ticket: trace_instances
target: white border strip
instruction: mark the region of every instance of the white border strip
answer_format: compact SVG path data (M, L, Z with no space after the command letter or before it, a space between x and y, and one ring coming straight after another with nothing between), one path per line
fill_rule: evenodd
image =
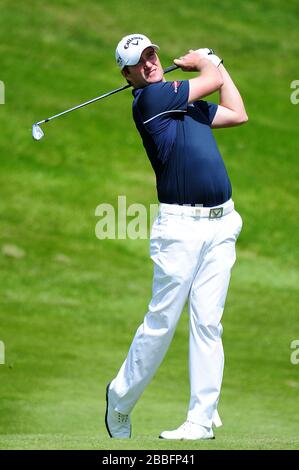
M174 109L176 110L171 110L165 111L156 115L153 117L143 122L143 124L145 124L149 122L157 117L158 117L164 114L177 112L186 113L187 113L187 110L178 110Z

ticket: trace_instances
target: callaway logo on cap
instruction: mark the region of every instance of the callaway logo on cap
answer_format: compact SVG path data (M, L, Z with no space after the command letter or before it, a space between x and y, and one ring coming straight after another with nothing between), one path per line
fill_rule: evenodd
M139 62L142 52L148 47L153 47L157 52L160 47L152 43L149 38L144 35L140 34L131 34L126 36L118 43L115 54L117 63L121 70L128 65L135 65Z

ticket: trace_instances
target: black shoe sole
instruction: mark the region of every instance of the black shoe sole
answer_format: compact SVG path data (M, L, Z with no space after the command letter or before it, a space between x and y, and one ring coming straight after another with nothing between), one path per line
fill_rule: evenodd
M109 429L108 424L108 400L109 402L108 396L110 384L112 382L109 382L106 388L106 404L105 421L105 425L110 438L114 438L113 437ZM130 425L130 434L129 438L131 438L132 432L132 425Z
M108 433L111 439L113 437L109 429L108 424L108 397L110 382L109 382L106 388L106 406L105 421L105 425Z

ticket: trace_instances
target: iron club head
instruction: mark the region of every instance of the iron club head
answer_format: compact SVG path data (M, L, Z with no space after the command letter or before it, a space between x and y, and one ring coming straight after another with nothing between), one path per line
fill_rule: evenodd
M41 140L44 135L44 133L41 128L38 124L33 124L32 129L32 137L36 140Z

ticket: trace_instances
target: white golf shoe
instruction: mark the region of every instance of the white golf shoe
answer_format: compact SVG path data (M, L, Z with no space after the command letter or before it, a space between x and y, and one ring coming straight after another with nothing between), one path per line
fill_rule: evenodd
M131 438L131 427L130 416L117 412L109 403L109 388L110 384L108 384L106 390L106 406L105 423L108 433L111 438L117 438L121 439L126 438Z
M165 431L160 434L159 438L171 440L189 440L210 439L214 439L214 436L212 428L208 428L196 423L189 421L185 421L180 427L175 430L171 431Z

